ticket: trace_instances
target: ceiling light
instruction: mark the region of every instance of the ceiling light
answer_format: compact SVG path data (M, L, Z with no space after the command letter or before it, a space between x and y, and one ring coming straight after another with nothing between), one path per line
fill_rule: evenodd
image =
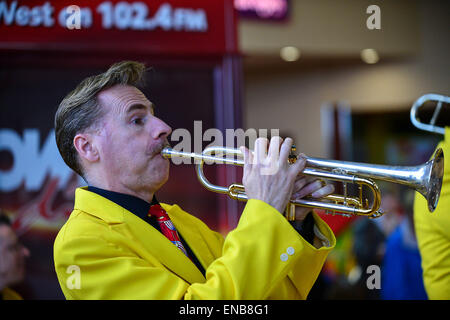
M280 51L280 55L283 60L290 62L298 60L300 57L300 51L298 48L291 46L285 46L287 47L283 47Z
M374 64L378 62L379 60L379 56L376 50L374 49L364 49L362 50L361 51L361 58L365 63L370 64Z

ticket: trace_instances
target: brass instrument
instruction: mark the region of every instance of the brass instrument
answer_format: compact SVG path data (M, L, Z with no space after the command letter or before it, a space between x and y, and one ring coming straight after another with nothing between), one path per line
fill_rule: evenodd
M444 170L444 157L442 149L438 149L431 160L419 166L395 166L377 165L343 161L329 160L317 158L306 157L306 165L302 174L328 180L344 182L343 195L334 194L326 196L318 200L307 198L299 200L291 200L286 209L285 216L290 221L295 220L295 206L323 209L330 213L348 216L358 215L373 218L379 217L384 213L380 210L381 200L381 194L377 185L372 179L380 180L404 185L413 189L420 193L427 199L429 212L433 212L438 204L441 189ZM244 186L239 184L232 184L228 187L215 185L209 182L202 171L204 163L221 163L241 166L245 165L241 150L214 146L207 148L200 154L179 151L169 148L164 148L161 153L163 157L168 158L177 157L192 158L197 161L196 172L200 181L208 190L219 193L227 194L233 199L247 202ZM356 197L347 194L347 183L358 184L358 193ZM363 186L372 191L373 199L370 206L367 198L363 199ZM234 156L240 156L242 159L235 159ZM294 161L298 158L293 156Z
M414 103L410 111L410 118L413 125L419 129L435 133L445 134L445 128L441 127L435 125L438 116L442 108L442 104L450 104L450 97L442 95L430 93L422 96L417 99ZM429 124L421 122L418 118L418 110L429 101L436 102L437 104Z

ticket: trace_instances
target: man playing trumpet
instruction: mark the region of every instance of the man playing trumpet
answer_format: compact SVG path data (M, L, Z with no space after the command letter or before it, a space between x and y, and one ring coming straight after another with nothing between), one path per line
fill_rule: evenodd
M57 146L66 164L85 179L89 186L76 189L74 210L58 234L54 246L55 269L63 292L67 299L305 299L319 274L327 255L335 244L335 238L329 227L310 209L296 207L296 222L290 224L282 214L291 198L298 199L308 195L319 198L333 192L333 187L300 175L306 162L301 158L290 166L287 162L293 139L272 138L270 143L265 139L256 139L254 151L242 148L245 162L243 180L248 200L236 228L225 237L209 229L203 222L182 210L178 205L158 203L154 195L169 177L169 161L161 156L161 150L167 146L171 128L154 114L153 105L137 87L144 76L145 66L136 62L122 62L114 65L106 72L86 79L62 101L57 111L55 121ZM70 284L73 265L80 272L77 287ZM279 168L272 174L262 174L262 170L275 162Z

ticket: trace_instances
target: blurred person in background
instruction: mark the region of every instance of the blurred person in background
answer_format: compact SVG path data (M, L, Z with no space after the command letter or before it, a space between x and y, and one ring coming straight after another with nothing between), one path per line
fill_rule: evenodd
M385 213L380 217L374 220L384 234L386 238L390 236L402 221L405 210L404 206L401 199L399 198L398 191L394 186L388 186L385 184L380 184L380 188L382 188L383 198L382 196L380 209Z
M379 224L374 221L375 219L368 219L364 217L358 217L352 224L347 232L349 233L347 236L351 242L348 248L348 254L343 254L344 262L349 265L345 267L348 271L334 275L329 284L329 288L325 290L324 298L334 300L378 300L380 297L380 288L369 288L368 281L372 274L372 270L367 268L370 266L376 266L381 267L385 245L385 236Z
M22 300L22 297L10 287L18 284L24 280L25 274L25 260L29 255L29 251L19 241L13 229L12 229L10 221L7 215L0 211L0 300Z
M388 216L398 217L399 222L393 231L387 235L386 248L382 266L382 275L381 298L387 300L425 300L427 298L422 277L421 258L415 234L413 216L413 211L414 191L405 188L399 187L398 192L387 194L383 197L382 204L382 208L386 213L384 217Z
M367 284L368 276L369 278L368 269L369 266L376 266L380 267L383 257L385 246L385 237L378 224L371 219L359 218L354 224L353 228L354 232L354 237L353 252L356 263L355 267L351 270L348 278L351 285L354 289L356 294L356 299L375 300L380 299L380 290L376 288L370 289Z

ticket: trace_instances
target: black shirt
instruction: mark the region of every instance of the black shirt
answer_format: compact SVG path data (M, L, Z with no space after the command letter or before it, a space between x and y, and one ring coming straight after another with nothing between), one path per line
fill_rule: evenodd
M88 190L97 194L115 203L129 211L148 223L157 230L161 232L159 225L155 218L156 217L148 217L148 212L151 206L159 203L154 196L151 203L134 196L115 192L98 188L92 186L88 186ZM193 262L205 277L205 271L203 267L197 258L183 238L179 231L178 233L179 237L189 256Z

